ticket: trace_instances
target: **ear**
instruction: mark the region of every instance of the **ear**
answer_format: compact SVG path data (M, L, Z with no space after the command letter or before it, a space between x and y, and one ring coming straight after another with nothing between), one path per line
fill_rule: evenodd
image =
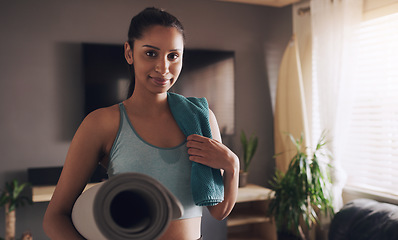
M125 58L128 64L131 65L133 64L133 50L131 48L129 43L127 42L125 42L124 47L124 52Z

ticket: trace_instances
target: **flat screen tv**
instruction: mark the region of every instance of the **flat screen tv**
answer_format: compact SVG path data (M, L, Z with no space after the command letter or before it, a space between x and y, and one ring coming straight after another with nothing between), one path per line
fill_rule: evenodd
M195 49L184 49L183 69L177 82L170 91L176 92L185 96L206 97L210 107L217 117L222 134L231 136L234 132L234 90L235 92L234 84L235 80L234 75L234 52L226 51ZM120 102L126 99L130 78L129 67L124 58L123 45L84 43L82 47L83 53L84 95L84 105L85 115L98 108L109 106Z

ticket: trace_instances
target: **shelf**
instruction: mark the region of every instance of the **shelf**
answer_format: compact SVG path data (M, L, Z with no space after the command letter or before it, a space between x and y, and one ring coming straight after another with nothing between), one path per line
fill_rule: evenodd
M33 187L32 188L32 201L35 202L46 202L51 200L53 193L56 187L57 186L35 186ZM88 183L83 191L85 191L90 188L99 183L89 183L89 185Z
M257 223L253 224L243 225L232 227L228 227L228 232L227 239L230 240L253 240L257 239L268 240L275 240L277 239L276 234L276 229L273 224L269 223Z
M246 213L238 213L240 214L230 213L232 214L228 217L227 226L230 227L237 226L247 224L262 223L269 222L272 220L268 217L264 216L266 214L260 213L261 214L258 213L256 214L252 212L248 212Z
M273 197L273 191L269 189L258 186L253 184L249 184L244 187L239 188L238 190L237 203L246 202L256 201L267 200Z
M268 210L269 200L274 196L272 190L252 184L246 186L238 189L238 194L237 201L234 208L229 216L227 221L228 233L228 240L271 240L276 240L276 228L275 224L267 214Z

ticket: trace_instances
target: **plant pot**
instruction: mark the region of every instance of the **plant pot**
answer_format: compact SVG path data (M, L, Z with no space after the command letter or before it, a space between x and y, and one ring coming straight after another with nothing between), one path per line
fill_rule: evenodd
M241 187L245 187L247 185L248 179L247 181L248 176L248 172L245 172L241 170L239 173L239 185L237 186Z
M16 229L15 231L16 223L16 216L15 209L11 211L9 211L9 209L10 203L6 203L5 206L5 226L6 224L5 233L5 240L13 240L15 239L15 235Z

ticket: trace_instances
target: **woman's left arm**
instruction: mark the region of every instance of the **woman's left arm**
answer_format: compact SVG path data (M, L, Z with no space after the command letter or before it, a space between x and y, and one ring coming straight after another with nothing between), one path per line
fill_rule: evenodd
M222 220L228 216L235 205L238 190L239 168L239 158L227 147L222 142L220 132L216 118L213 112L209 109L209 120L213 139L211 139L197 135L190 135L187 139L188 152L190 156L191 161L197 162L222 171L224 184L224 201L214 206L209 206L208 209L212 216L218 220Z

